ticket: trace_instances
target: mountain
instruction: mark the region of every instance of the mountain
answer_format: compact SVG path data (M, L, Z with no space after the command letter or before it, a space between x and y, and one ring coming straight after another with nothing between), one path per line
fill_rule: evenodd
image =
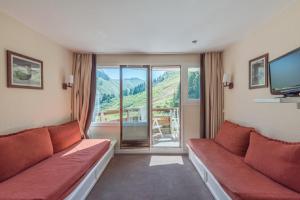
M178 105L180 98L180 89L179 85L180 77L179 73L173 72L167 72L156 79L155 83L152 88L152 104L153 108L167 108L175 106L179 106ZM145 81L137 78L133 78L124 80L124 87L132 90L132 93L126 93L123 99L123 107L127 109L132 108L137 108L145 106L145 102L147 102L147 95L145 89ZM107 88L103 88L100 94L106 98L102 98L101 109L98 110L119 110L120 102L118 96L107 96L113 93L114 89L107 90ZM104 80L100 76L98 82L101 81L103 85L101 86L105 87L110 84L109 88L114 88L116 83L118 87L119 81L111 79L108 81ZM135 89L144 88L136 91L134 93ZM119 88L115 90L119 93ZM123 92L124 95L124 89Z
M119 82L116 80L112 80L112 79L109 81L106 80L101 78L97 78L97 92L99 92L99 94L108 94L117 96L119 93Z
M180 74L177 72L165 72L164 74L157 78L157 80L153 87L152 92L152 107L155 108L165 108L176 107L179 105L180 99L180 84L179 86L180 80Z
M123 83L123 90L126 89L133 89L139 85L145 83L145 81L141 79L137 78L131 78L129 79L125 79Z
M116 79L112 79L102 70L97 70L96 78L97 80L97 91L100 96L103 96L104 94L109 95L115 96L115 97L119 96L120 87L119 82L120 81ZM137 78L132 78L128 79L125 79L123 82L123 90L134 90L135 88L140 86L140 85L145 83L145 81L141 79Z
M102 71L104 70L96 70L96 75L97 79L98 77L104 79L102 80L106 80L109 81L110 79L108 75L104 72Z

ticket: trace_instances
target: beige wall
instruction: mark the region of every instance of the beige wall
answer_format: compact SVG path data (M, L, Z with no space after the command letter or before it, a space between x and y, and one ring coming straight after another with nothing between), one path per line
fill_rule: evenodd
M269 52L269 61L288 52L300 46L300 1L296 1L296 3L282 13L274 17L266 24L241 41L225 50L224 59L225 71L233 74L234 88L231 90L225 89L225 118L231 120L238 122L242 124L255 127L264 134L271 137L289 141L300 141L300 109L296 110L296 104L269 104L255 103L254 98L268 98L273 97L270 93L269 88L248 90L248 60Z
M65 74L71 73L72 56L71 52L56 44L40 34L23 25L11 18L5 15L0 13L0 24L1 28L0 33L0 134L5 134L27 128L41 126L63 122L70 119L70 91L63 90L61 85ZM6 88L6 50L14 51L43 61L44 67L44 90Z
M138 54L136 55L98 55L97 60L97 65L109 66L128 65L166 65L181 65L181 72L182 92L181 96L182 102L182 121L183 147L185 147L184 143L185 144L189 138L199 138L200 132L200 128L199 124L200 120L200 106L199 102L191 102L187 100L187 71L188 67L199 67L200 59L198 54L167 55L150 55ZM101 137L117 139L119 142L120 138L120 126L102 126L100 127L91 127L90 132L94 137Z

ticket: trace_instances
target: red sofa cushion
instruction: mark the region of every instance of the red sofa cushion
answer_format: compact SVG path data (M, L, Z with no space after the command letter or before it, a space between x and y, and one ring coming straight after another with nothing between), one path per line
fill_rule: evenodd
M260 134L256 132L252 132L250 139L250 144L244 161L257 170L276 181L300 193L300 143L289 143L276 140L265 137Z
M61 152L60 152L15 176L1 183L0 184L0 199L13 200L20 200L18 199L27 200L35 199L46 200L63 199L72 192L75 187L89 171L94 164L107 152L110 144L110 140L96 139L84 139Z
M37 128L19 132L14 134L2 136L0 138L0 182L5 180L15 175L21 171L24 170L49 157L53 154L53 149L49 133L47 128Z
M215 136L215 141L231 152L235 154L240 156L244 156L246 153L249 143L250 133L253 129L254 128L244 127L239 125L231 122L229 121L225 121L221 127L216 137Z
M48 127L49 128L50 136L52 141L54 153L60 152L61 151L80 141L81 139L81 129L80 129L78 121L74 121L60 125Z
M244 162L242 157L238 156L227 151L221 146L216 143L212 140L198 139L191 139L188 144L195 153L207 167L227 193L232 199L255 200L253 199L270 200L300 200L300 194L274 181L266 176L255 170Z

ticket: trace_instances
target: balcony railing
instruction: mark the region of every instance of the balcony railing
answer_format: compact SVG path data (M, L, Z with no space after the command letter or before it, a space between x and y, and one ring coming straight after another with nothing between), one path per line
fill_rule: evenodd
M123 120L129 122L140 122L145 121L142 119L146 117L147 116L142 116L146 114L146 112L143 112L143 108L131 108L129 109L123 109ZM119 109L117 110L108 110L96 113L96 117L95 122L112 122L118 121L119 117L120 111ZM168 117L178 118L178 109L180 109L176 107L174 108L156 108L152 109L153 113L152 112L153 117L159 117L164 118L167 120Z
M164 143L160 140L168 138L174 141L178 142L180 129L180 115L178 107L174 107L170 108L152 108L152 130L153 144ZM125 126L147 126L147 113L145 108L131 108L129 109L123 109L123 122ZM104 123L119 122L120 114L120 110L108 110L100 112L96 115L95 121L99 123Z

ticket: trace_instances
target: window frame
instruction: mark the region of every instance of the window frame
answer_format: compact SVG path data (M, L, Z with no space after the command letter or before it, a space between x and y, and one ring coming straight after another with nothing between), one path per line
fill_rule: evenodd
M199 69L200 73L200 91L201 89L201 77L202 79L201 72L201 67L198 65L194 65L183 67L182 68L181 73L183 76L184 77L181 81L181 89L182 87L186 88L186 92L181 90L181 105L189 105L187 106L194 105L200 105L201 103L201 90L200 93L200 98L198 99L190 99L188 93L189 84L188 83L188 77L189 69L194 68L195 68ZM120 126L121 121L119 118L119 121L115 122L91 122L91 127L113 127ZM110 66L102 65L96 65L97 69L106 68L113 68L121 70L121 65ZM121 74L119 72L119 79L121 82L120 78ZM159 66L161 65L156 65Z

